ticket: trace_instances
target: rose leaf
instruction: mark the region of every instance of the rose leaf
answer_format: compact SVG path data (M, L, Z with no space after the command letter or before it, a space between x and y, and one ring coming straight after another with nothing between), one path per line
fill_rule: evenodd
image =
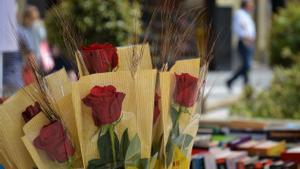
M121 143L120 147L121 145L120 149L121 153L120 154L122 155L122 159L125 159L126 153L130 142L129 138L128 129L128 127L124 132L121 139Z
M141 158L141 145L140 140L138 136L139 135L135 135L133 139L130 141L126 154L125 158L125 162L126 166L137 166L139 165L139 161Z
M171 140L171 136L170 136L169 135L168 141L166 147L166 159L167 165L168 167L171 163L173 158L174 144L172 138ZM170 134L171 135L171 132Z
M183 134L181 135L174 140L174 144L175 144L185 153L186 153L185 151L187 148L191 143L193 139L194 138L190 135L187 134Z
M176 107L171 106L171 118L173 126L176 122L177 122L180 115L180 113L174 108Z
M144 158L139 160L138 168L145 169L149 169L150 165L149 167L150 163L149 159Z
M106 125L101 126L101 135L105 135L109 130L110 126L110 124Z
M152 156L150 160L150 164L149 169L154 169L157 161L158 156L158 152L156 153Z
M101 168L106 164L100 159L92 159L94 160L90 160L88 163L88 169L96 169Z

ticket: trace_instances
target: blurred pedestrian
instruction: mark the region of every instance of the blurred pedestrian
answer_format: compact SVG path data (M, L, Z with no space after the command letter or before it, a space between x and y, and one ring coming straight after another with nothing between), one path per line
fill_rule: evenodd
M18 50L17 27L17 4L15 0L0 0L0 64L1 62L0 69L0 74L1 96L10 96L21 87L23 86L22 75L22 63L23 65L22 57Z
M27 60L31 60L27 57L34 57L37 63L43 71L48 72L54 67L54 62L51 56L46 37L46 30L42 21L40 18L40 15L38 9L34 6L28 5L25 9L23 17L23 22L19 30L20 36L24 43L24 47L27 51L24 56ZM31 71L28 65L25 65L23 72L23 77L25 84L30 84L33 80L32 72Z
M233 83L238 77L242 76L244 79L244 85L248 85L249 81L249 79L248 74L250 70L255 44L256 33L255 24L253 20L251 15L254 10L254 4L253 0L242 0L241 9L237 10L234 15L233 22L233 30L236 35L237 35L238 39L238 52L241 59L242 63L240 67L227 82L227 86L230 90L231 88Z

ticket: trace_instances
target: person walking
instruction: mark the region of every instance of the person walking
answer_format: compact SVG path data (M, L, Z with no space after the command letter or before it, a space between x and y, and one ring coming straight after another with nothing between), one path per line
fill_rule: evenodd
M252 59L255 45L256 33L255 24L251 16L252 11L253 12L254 8L254 4L253 0L243 0L241 5L241 9L237 10L234 15L233 22L233 30L234 32L237 36L239 40L238 41L238 52L241 59L242 63L239 69L235 72L231 78L227 80L227 86L230 90L232 86L232 85L236 79L242 76L244 80L244 86L248 85L249 81L248 73L249 73L251 66Z
M23 86L22 75L22 63L23 65L22 57L19 51L18 45L17 32L17 4L15 0L0 0L0 58L0 82L1 96L10 96L21 87Z
M46 37L46 30L42 21L37 7L28 4L25 8L23 16L23 23L19 27L19 35L22 46L27 52L23 52L24 57L27 62L24 67L23 72L23 78L25 85L29 85L34 81L33 74L29 65L30 58L34 59L37 63L41 70L47 72L51 71L54 66L54 62L51 56L50 49L49 49Z

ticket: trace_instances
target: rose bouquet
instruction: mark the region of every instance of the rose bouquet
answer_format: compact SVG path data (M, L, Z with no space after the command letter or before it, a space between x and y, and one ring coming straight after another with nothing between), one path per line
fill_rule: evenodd
M25 135L21 138L24 144L38 168L50 168L48 169L57 168L78 168L82 167L82 161L75 119L71 94L71 84L67 79L66 73L64 78L59 77L52 85L56 88L50 87L51 83L47 81L36 72L37 80L37 87L35 87L38 93L34 93L30 91L25 90L27 94L38 101L41 106L40 113L29 113L29 115L34 114L35 116L33 117L24 125L23 130ZM60 80L61 84L56 83ZM35 110L34 108L28 109L31 110Z
M33 168L38 165L33 162L36 161L34 156L30 157L30 151L28 152L21 139L25 135L22 129L24 125L25 126L42 111L42 109L39 103L40 99L38 96L40 96L39 91L36 87L36 83L26 87L18 92L13 96L8 99L0 108L0 115L1 125L0 129L1 139L4 145L3 146L6 152L8 157L11 161L11 168L20 168L29 169ZM54 92L52 92L53 99L58 100L63 97L63 92L68 92L72 91L68 89L68 80L67 75L64 69L59 71L46 77L49 89Z
M151 70L139 70L134 74L130 71L122 71L103 73L85 76L81 77L80 80L73 85L73 100L76 112L76 118L80 140L84 166L88 168L123 168L134 167L138 168L153 165L153 160L151 160L151 151L152 129L154 105L154 95L157 71Z
M160 158L157 168L184 168L189 167L189 155L191 151L193 140L196 134L198 127L199 116L195 113L197 104L196 103L198 99L200 86L201 82L198 78L200 63L200 59L194 59L188 60L177 61L170 71L160 73L160 82L159 89L160 87L162 114L161 119L161 123L163 131L162 143L160 153Z

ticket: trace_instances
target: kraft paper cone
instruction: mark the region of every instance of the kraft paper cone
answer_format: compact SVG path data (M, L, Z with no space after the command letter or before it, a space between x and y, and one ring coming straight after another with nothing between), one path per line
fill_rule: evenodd
M151 57L149 44L148 43L146 44L133 45L131 46L119 47L118 46L117 51L119 58L119 63L117 72L118 71L127 71L129 70L128 63L130 61L130 57L134 54L141 57L140 63L137 68L142 70L145 69L152 69L152 61Z
M173 95L176 83L175 74L188 73L194 77L198 77L199 73L200 63L200 59L192 59L188 60L184 60L178 61L174 65L169 72L161 72L160 75L160 80L161 102L161 120L163 132L163 149L164 151L167 144L170 131L172 127L172 123L170 113L170 107L173 102ZM191 108L189 108L189 110L190 114L185 114L187 113L182 114L179 120L179 125L181 133L189 124L191 119L191 117L195 112L197 103ZM193 136L196 134L192 133L187 133L185 134L189 134ZM165 157L166 153L165 152L161 152Z
M40 131L43 126L50 123L50 122L47 118L43 113L40 113L37 115L27 123L25 124L23 129L25 134L26 135L22 137L22 140L27 149L34 161L38 168L43 169L67 169L68 167L66 163L61 163L55 162L49 158L47 154L42 150L37 149L33 144L33 140L38 136Z
M66 71L64 68L60 70L47 76L46 79L48 83L49 89L50 87L51 94L56 100L67 95L72 92L71 83L68 78L68 76Z
M85 98L89 93L91 88L96 85L103 86L112 85L116 87L117 91L125 93L126 95L122 105L122 111L127 112L132 112L133 114L132 118L125 123L129 130L129 134L131 139L137 132L141 141L142 157L150 158L152 134L152 125L154 101L154 96L156 76L156 70L145 70L136 72L135 78L132 78L131 72L127 71L123 71L111 73L96 74L83 77L76 83L73 86L73 101L75 108L76 120L83 158L84 166L87 167L88 161L92 159L99 158L97 148L95 148L98 137L97 133L98 129L94 124L91 113L91 109L89 107L85 106L81 99ZM123 124L124 116L119 124ZM119 136L121 133L117 132Z
M172 126L172 122L170 116L170 109L172 93L174 90L174 84L173 86L175 80L173 76L172 76L170 72L163 72L159 74L160 81L161 99L161 121L163 128L162 127L163 133L163 149L165 149L168 139L170 131ZM162 153L165 155L165 152Z
M3 142L9 158L14 164L17 168L22 169L22 168L27 169L32 169L35 165L23 144L20 138L24 135L22 129L22 128L25 123L23 119L21 114L29 105L33 105L35 103L21 91L20 91L9 100L7 100L4 105L0 106L0 128L2 135L1 139Z
M151 153L153 126L154 99L155 95L156 79L157 71L155 70L151 70L153 71L141 71L136 74L135 83L135 89L136 101L131 103L136 105L136 114L137 120L138 134L140 138L141 142L141 158L145 158L149 159L151 157Z
M13 163L10 161L8 156L4 149L1 148L0 153L0 163L3 167L7 169L12 169L17 167L14 167Z
M187 73L188 73L193 76L198 78L200 70L200 59L190 59L188 60L181 60L177 61L173 67L171 68L170 72L178 74ZM197 105L197 101L196 104L191 108L189 108L190 115L185 113L181 115L179 125L180 123L180 127L181 131L186 128L190 121L191 115L192 115L195 113ZM176 82L176 81L174 81L174 85ZM173 79L175 80L175 78Z
M35 83L19 91L14 95L8 99L5 103L0 106L0 121L1 141L3 142L5 150L7 153L7 157L13 162L16 167L12 168L27 169L32 169L35 165L27 150L21 140L21 138L24 134L22 129L25 123L22 117L22 112L29 106L34 104L35 99L30 96L33 95L38 95L38 90L34 87ZM53 95L55 99L61 97L65 93L61 91L70 91L70 87L67 87L68 81L67 75L64 69L61 70L46 77L49 86L51 90L55 91Z

